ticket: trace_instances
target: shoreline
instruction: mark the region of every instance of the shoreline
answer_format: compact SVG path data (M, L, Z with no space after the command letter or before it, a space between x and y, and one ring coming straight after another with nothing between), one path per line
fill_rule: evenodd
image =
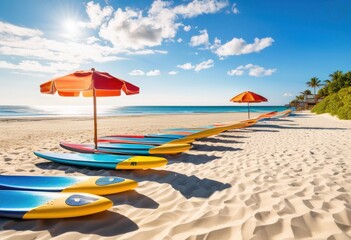
M219 114L230 113L234 114L239 113L247 113L247 106L137 106L118 107L113 110L105 111L101 110L99 114L99 107L105 108L102 106L98 106L98 117L130 117L134 116L167 115L210 114ZM78 112L68 112L62 111L62 106L58 106L60 108L55 111L52 108L58 107L54 106L46 112L42 110L38 112L34 111L23 110L19 111L15 109L6 110L6 105L1 106L0 104L0 121L10 119L37 119L52 118L56 119L61 118L90 118L93 114L92 106L73 106L73 110L78 107ZM253 106L251 109L251 113L266 113L275 110L279 111L289 109L284 106ZM25 115L1 115L7 113L6 112L23 114ZM122 109L124 108L133 108L126 111L119 112L118 109ZM36 108L29 106L13 106L15 107ZM5 111L1 112L1 107L5 107ZM84 107L84 111L79 110L80 107ZM214 108L217 108L216 111L210 111ZM195 108L206 108L200 110ZM89 111L85 110L89 107ZM226 108L226 110L220 109L222 108ZM156 108L151 110L150 108ZM205 109L210 108L211 110ZM239 109L235 108L239 107Z
M102 116L97 116L98 120L119 118L134 118L160 116L166 116L170 115L175 116L182 116L187 117L185 116L212 115L217 115L224 114L222 115L230 114L234 116L237 114L246 114L246 118L247 117L247 113L243 112L227 112L209 113L206 112L202 113L175 113L171 114L167 113L153 114L124 115ZM61 115L63 116L54 115L56 116L29 116L7 117L0 117L0 122L7 121L31 121L54 120L76 120L74 119L81 120L88 120L93 119L93 116L82 115L80 116L67 116ZM255 117L261 114L266 113L264 112L250 112L251 117Z
M101 120L116 119L141 118L145 117L150 118L159 116L162 117L171 115L172 116L188 117L195 116L211 116L215 115L219 116L221 115L226 117L231 116L235 116L230 120L234 121L245 120L247 119L247 113L241 112L221 112L217 113L185 113L163 114L151 114L129 115L99 116L97 116L98 121ZM80 120L84 121L89 120L93 120L93 116L67 116L61 115L63 116L29 116L7 117L0 117L0 123L5 122L17 122L44 121L67 120L78 121ZM351 121L349 120L340 119L335 116L330 115L329 113L319 114L313 113L307 110L302 111L294 111L294 114L309 114L347 123ZM256 117L266 112L250 112L251 118Z

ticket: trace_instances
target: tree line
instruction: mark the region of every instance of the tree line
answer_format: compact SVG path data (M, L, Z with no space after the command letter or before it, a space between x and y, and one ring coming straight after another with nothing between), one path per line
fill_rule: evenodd
M316 98L316 102L318 99L322 99L334 93L337 93L340 89L351 86L351 70L346 73L341 73L343 72L338 70L333 73L329 75L329 79L324 80L322 84L322 81L316 77L311 77L310 81L306 82L307 86L313 88L314 94ZM295 100L292 101L291 104L292 105L298 101L300 101L304 100L306 95L312 95L312 91L308 89L300 93L300 95L296 96ZM316 89L320 87L317 94L316 93Z

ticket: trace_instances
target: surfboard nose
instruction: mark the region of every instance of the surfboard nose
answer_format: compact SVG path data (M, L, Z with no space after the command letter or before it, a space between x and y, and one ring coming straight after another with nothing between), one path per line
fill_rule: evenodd
M120 193L121 192L126 191L134 189L138 186L138 183L136 181L129 179L125 179L123 182L119 183L118 189Z
M99 195L107 195L121 192L131 190L137 187L137 183L133 180L116 177L110 176L102 177L97 176L93 177L90 177L84 181L79 182L63 190L63 192L82 192L94 194Z
M138 186L138 183L136 181L129 179L120 178L116 177L100 177L100 178L96 180L96 184L103 187L105 194L110 194L122 192L134 189Z
M113 206L113 203L108 199L103 197L85 193L59 193L56 197L42 205L28 211L23 217L23 219L36 219L59 218L63 218L83 216L93 214L99 212L104 211Z

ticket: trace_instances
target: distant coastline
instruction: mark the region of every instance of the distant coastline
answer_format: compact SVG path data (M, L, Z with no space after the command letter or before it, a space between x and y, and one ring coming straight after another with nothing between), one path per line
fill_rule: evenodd
M247 112L247 104L242 106L137 106L115 107L102 106L98 107L98 112L99 116L136 116L147 115L170 114L190 114L213 113ZM87 117L92 115L92 106L31 106L9 105L0 105L0 118L15 117L73 117L78 116ZM250 112L261 112L282 111L288 108L285 106L250 106Z

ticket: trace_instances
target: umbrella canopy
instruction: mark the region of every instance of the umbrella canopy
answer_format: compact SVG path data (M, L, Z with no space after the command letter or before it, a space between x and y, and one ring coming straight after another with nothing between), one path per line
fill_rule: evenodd
M250 110L249 103L267 102L268 100L262 96L255 93L254 92L246 91L234 97L229 101L233 102L244 103L248 103L248 118L250 118Z
M139 92L139 87L125 81L112 76L106 72L102 72L96 71L93 67L91 70L85 71L77 71L73 73L60 77L51 80L40 85L40 89L41 93L48 94L54 94L57 92L60 96L69 97L78 97L81 92L84 97L94 97L94 137L95 147L97 147L97 127L96 104L96 97L120 96L122 91L127 95L138 94Z

